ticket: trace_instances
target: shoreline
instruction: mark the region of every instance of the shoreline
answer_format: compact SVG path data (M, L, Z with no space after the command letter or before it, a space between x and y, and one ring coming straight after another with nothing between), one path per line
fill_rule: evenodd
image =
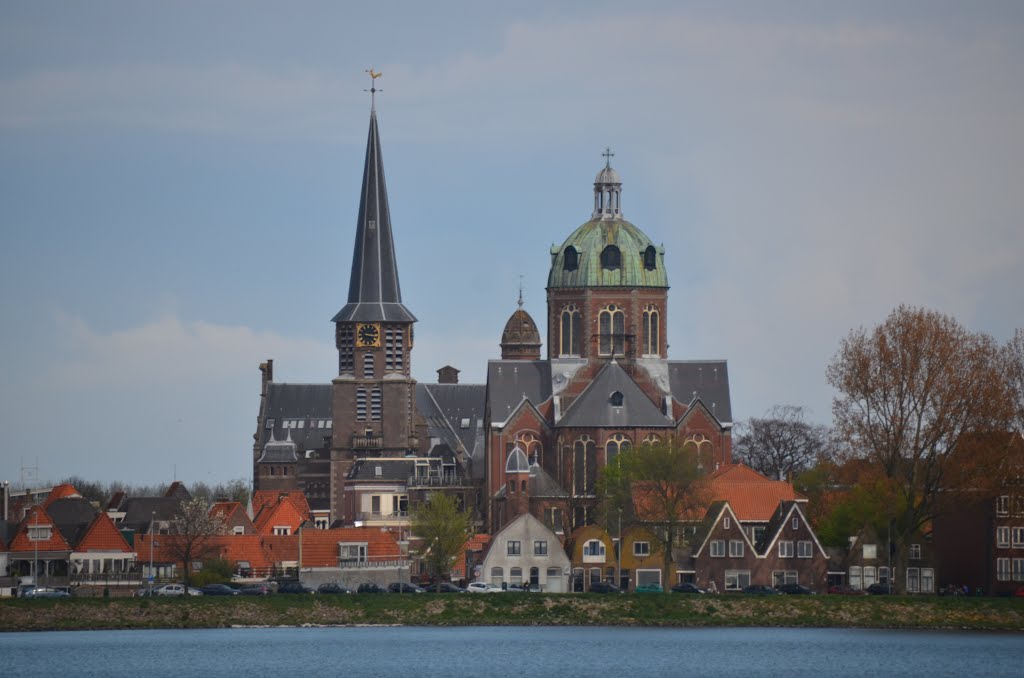
M378 627L547 626L714 628L745 627L784 628L841 628L1023 632L1024 628L1024 599L1000 598L793 596L760 597L735 595L695 596L668 594L605 596L594 594L532 594L485 595L408 594L404 595L293 596L280 594L263 598L236 598L142 599L130 598L51 600L0 600L0 632L71 630L122 630L141 629Z

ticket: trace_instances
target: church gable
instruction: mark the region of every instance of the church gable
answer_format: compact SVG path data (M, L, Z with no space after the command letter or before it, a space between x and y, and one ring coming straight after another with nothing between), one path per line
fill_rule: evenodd
M559 427L599 427L614 428L663 427L671 426L673 422L661 412L619 364L613 361L606 365L596 378L572 404L559 422Z

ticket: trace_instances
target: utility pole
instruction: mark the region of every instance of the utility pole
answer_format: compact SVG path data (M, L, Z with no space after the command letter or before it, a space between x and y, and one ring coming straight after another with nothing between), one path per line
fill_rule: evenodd
M155 510L153 510L151 514L150 533L150 547L149 570L149 578L151 593L154 584L153 561L153 550L155 514Z

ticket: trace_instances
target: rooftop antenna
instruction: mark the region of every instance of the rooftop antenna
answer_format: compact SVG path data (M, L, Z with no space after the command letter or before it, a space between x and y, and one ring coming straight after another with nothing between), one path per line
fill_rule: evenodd
M21 457L20 480L22 490L28 490L30 483L34 485L38 483L38 458L37 458L34 466L26 466L23 457Z
M371 88L368 90L371 94L371 112L375 112L375 96L376 92L384 90L375 88L375 80L382 76L382 72L375 72L372 67L364 71L371 76Z
M615 153L611 152L609 147L606 147L605 152L601 154L606 160L606 169L610 169L610 157L614 157Z

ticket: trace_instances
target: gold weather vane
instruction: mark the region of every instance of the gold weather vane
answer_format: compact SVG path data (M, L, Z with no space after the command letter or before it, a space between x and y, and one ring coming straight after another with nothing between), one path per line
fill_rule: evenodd
M375 111L375 96L376 92L384 90L375 88L375 80L382 76L382 72L375 72L372 67L364 71L371 76L371 88L368 90L371 94L371 111Z

